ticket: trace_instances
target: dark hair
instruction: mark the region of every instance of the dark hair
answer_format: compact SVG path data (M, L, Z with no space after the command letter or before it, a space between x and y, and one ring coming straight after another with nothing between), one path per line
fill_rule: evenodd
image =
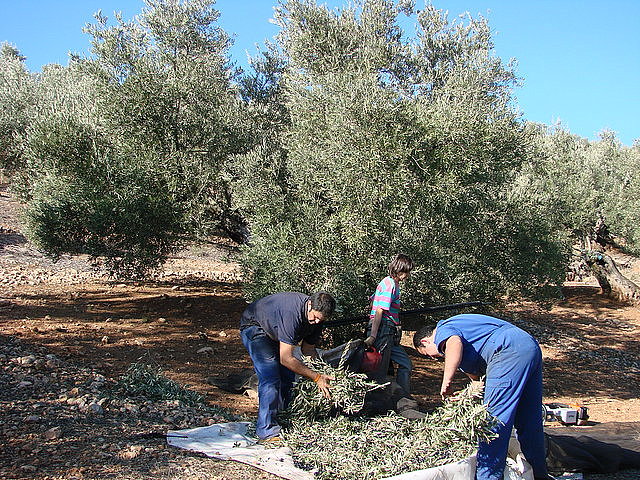
M421 341L425 338L431 336L434 330L434 326L427 325L422 327L416 331L413 337L413 343L415 348L421 347Z
M388 269L389 275L393 277L400 273L408 273L414 268L414 264L412 259L408 255L400 254L396 254L392 259L389 265Z
M310 296L311 308L313 310L315 310L323 314L325 318L332 315L336 307L336 301L329 293L325 292L315 292Z

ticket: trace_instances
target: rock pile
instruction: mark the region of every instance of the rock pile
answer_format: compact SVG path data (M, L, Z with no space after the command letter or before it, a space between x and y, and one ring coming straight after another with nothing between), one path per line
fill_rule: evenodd
M152 401L143 397L124 397L116 380L107 378L96 370L64 361L40 347L25 344L13 337L0 337L0 383L2 390L0 401L0 429L4 444L0 450L0 478L35 478L44 468L49 474L53 470L63 478L74 478L70 473L80 464L84 470L84 475L90 472L104 472L110 469L121 470L122 463L140 461L139 468L150 469L157 463L182 454L176 450L165 448L164 434L167 430L208 425L229 419L226 412L206 405L188 406L174 400Z

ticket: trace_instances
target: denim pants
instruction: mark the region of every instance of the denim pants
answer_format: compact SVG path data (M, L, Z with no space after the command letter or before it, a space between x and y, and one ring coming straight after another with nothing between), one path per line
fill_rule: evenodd
M279 350L279 342L271 339L260 326L250 326L242 329L241 336L243 343L247 349L252 360L254 368L258 378L258 387L259 407L256 428L256 432L259 438L263 439L278 435L281 427L277 422L277 413L289 404L295 374L280 363Z

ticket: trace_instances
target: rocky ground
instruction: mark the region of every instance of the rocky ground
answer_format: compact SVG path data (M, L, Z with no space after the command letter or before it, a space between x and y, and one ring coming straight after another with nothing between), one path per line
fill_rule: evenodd
M166 446L166 430L208 425L235 416L251 417L257 408L255 399L222 391L208 383L208 379L238 372L250 366L236 327L239 315L245 305L238 285L238 268L231 260L232 248L226 245L193 247L170 260L164 273L146 282L117 282L93 270L85 257L65 257L54 263L40 254L25 240L18 218L19 205L2 189L0 193L0 450L0 479L238 479L243 478L276 479L272 475L235 463L218 461ZM540 338L545 358L545 401L577 401L589 407L592 422L639 420L640 416L640 314L637 308L602 298L591 284L567 284L565 299L548 306L523 301L511 305L507 312L511 319ZM176 401L160 401L128 394L120 381L132 362L158 365L168 377L202 394L206 401L192 407ZM437 387L441 367L414 356L415 397L425 410L438 404ZM613 476L586 475L588 479L602 478L623 479L640 478L639 471L626 471ZM412 331L402 341L408 345Z

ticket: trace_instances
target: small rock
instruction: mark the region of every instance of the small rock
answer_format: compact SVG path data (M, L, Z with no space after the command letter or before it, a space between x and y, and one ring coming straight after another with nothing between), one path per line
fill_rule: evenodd
M29 423L38 422L40 419L40 417L36 415L28 415L24 420L24 421Z
M101 344L108 344L109 342L109 337L107 336L103 336L101 340Z
M58 439L62 436L62 432L60 427L53 427L45 432L44 434L44 438L48 440Z
M256 390L248 389L243 393L251 399L258 399L258 393Z
M88 412L94 414L101 415L105 412L104 411L101 405L97 403L93 402L88 405Z
M163 317L159 317L161 318L158 318L158 322L161 323L166 323L167 321L167 319Z
M218 335L221 337L226 337L227 335L228 334L224 331L220 331Z
M117 456L123 459L131 459L135 458L140 455L144 448L143 446L137 445L131 445L133 446L129 446L126 450L122 451Z
M207 346L207 347L200 348L196 353L201 354L207 353L212 354L214 353L214 349L211 347Z
M22 471L30 473L33 473L37 471L37 467L32 465L22 465L20 468Z
M398 400L396 405L397 411L401 412L405 410L412 409L417 410L418 406L418 402L414 400L409 398L403 397Z
M33 383L25 380L26 381L22 381L18 384L18 388L23 388L28 387L33 385Z
M18 359L18 363L25 366L28 366L32 364L36 361L36 357L33 355L29 355L27 356L21 357Z

